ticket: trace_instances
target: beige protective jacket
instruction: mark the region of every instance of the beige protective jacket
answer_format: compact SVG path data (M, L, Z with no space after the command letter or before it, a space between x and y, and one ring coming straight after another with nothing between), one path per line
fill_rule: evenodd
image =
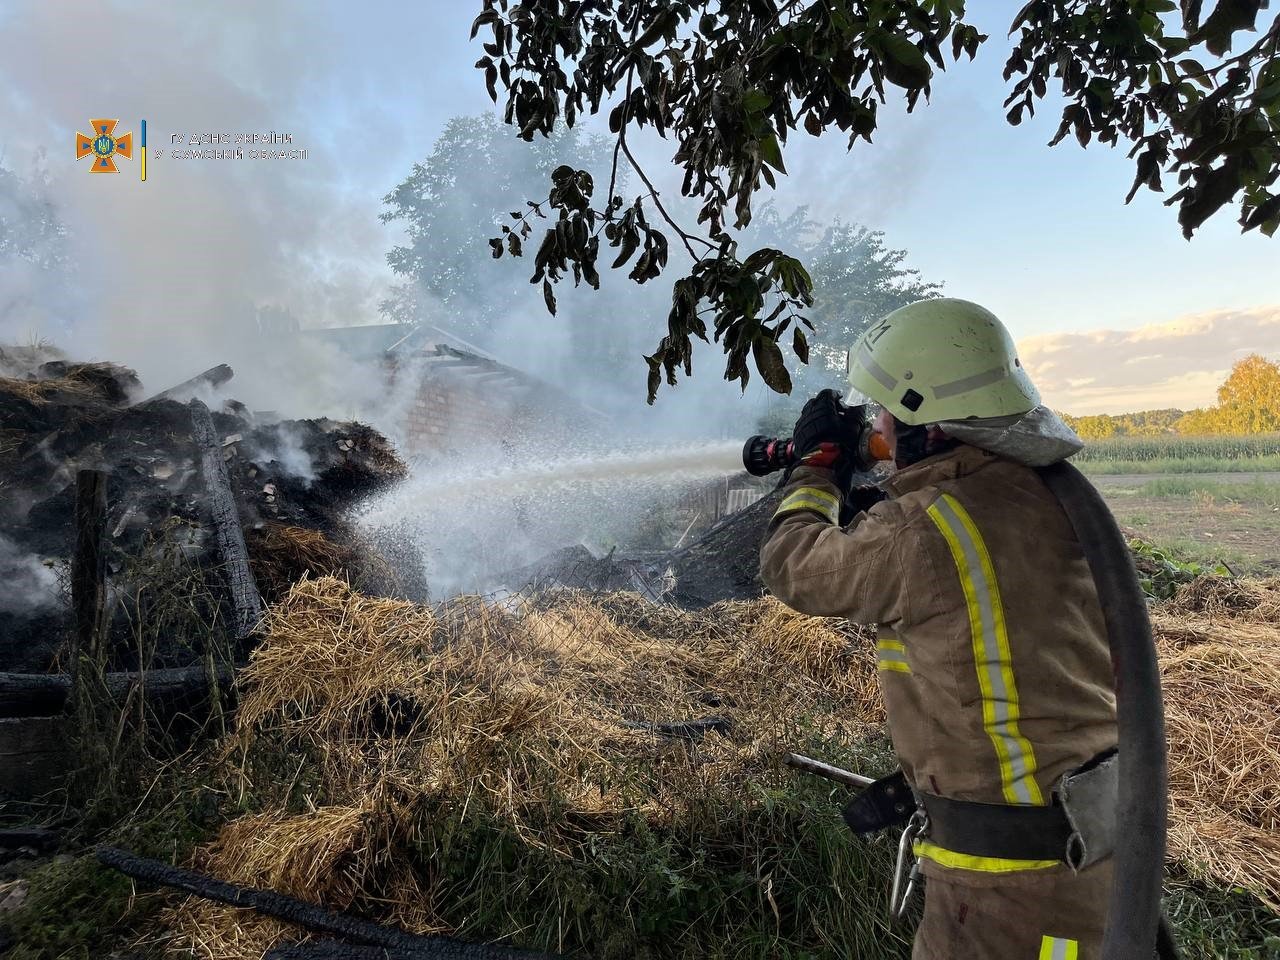
M1048 804L1056 780L1118 741L1111 665L1103 618L1090 572L1067 517L1034 470L971 446L964 445L898 471L884 484L892 498L857 516L847 527L838 527L838 493L828 469L796 468L762 548L761 576L773 595L800 612L877 625L879 675L892 739L906 776L919 791L961 800L1013 804ZM919 849L927 873L1009 873L1023 863L978 863L925 842Z

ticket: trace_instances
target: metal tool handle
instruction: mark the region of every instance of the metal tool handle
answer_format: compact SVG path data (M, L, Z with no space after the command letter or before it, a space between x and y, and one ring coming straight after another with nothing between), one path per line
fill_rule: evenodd
M875 783L874 779L851 772L799 754L787 753L782 758L784 764L792 767L850 787L859 788L867 787Z

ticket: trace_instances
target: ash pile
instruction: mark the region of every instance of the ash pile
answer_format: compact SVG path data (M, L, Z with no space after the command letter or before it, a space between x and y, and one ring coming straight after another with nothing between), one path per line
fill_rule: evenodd
M345 576L367 592L414 596L419 586L399 581L391 566L357 536L344 518L353 505L405 477L406 468L387 439L367 425L327 420L283 420L216 397L233 372L224 365L150 397L132 370L113 363L73 363L44 347L0 348L0 576L6 584L0 604L0 670L40 672L67 667L59 660L70 626L68 576L77 537L75 509L78 471L95 470L105 473L106 515L102 536L107 593L103 635L111 652L111 670L186 665L198 654L184 633L235 634L230 599L214 528L203 456L211 446L223 462L257 591L270 603L303 573ZM212 442L201 448L194 419L212 424Z

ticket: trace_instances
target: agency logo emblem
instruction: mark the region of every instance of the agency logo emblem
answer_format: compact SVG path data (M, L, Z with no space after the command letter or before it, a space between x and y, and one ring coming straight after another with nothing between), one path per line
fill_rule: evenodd
M119 120L95 119L91 121L92 133L88 136L78 132L76 142L76 156L78 161L87 156L92 156L91 173L119 173L114 157L118 155L132 160L132 132L116 138L114 132Z

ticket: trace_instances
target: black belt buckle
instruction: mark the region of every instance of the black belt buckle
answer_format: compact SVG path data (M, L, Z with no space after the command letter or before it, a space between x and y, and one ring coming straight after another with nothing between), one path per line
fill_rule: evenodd
M902 771L898 770L891 775L878 779L858 793L842 810L842 816L846 823L856 834L865 835L893 826L905 824L917 809L913 792Z

